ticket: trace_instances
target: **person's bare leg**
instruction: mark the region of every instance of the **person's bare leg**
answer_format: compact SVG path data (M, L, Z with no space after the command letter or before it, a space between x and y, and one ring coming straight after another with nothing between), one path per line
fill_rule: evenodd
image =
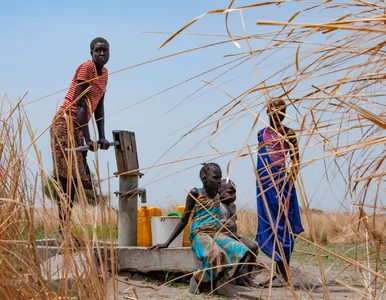
M244 267L244 263L248 263L251 259L251 253L247 252L244 256L240 261L238 266L237 267L233 276L235 278L234 281L235 284L241 286L246 286L250 285L245 281L245 275L242 274L245 273L245 267L244 270L242 268Z
M217 289L218 282L225 276L225 270L220 271L217 275L217 277L213 282L212 284L211 282L211 291L215 294L219 294L220 296L220 294Z
M281 262L277 262L277 268L276 266L277 272L282 278L287 284L289 280L289 273L288 275L286 267L285 263L287 263L283 261Z
M189 293L192 294L196 295L200 294L200 291L198 287L198 283L197 280L196 280L194 275L193 275L190 280Z
M271 281L273 282L272 285L274 287L282 287L289 282L289 276L287 272L285 264L287 263L284 261L280 261L282 262L276 262L276 273L279 275L275 275L271 278L273 279L269 279L264 282L259 283L260 288L261 287L264 287L269 286L269 285Z
M258 245L254 242L242 237L240 237L240 241L251 251L249 258L248 264L246 266L245 271L246 275L242 278L245 284L250 286L253 287L259 287L259 285L253 282L252 278L252 274L253 268L256 263L256 258L258 254Z
M270 278L265 281L259 283L258 286L259 287L265 287L269 286L270 282L275 280L278 277L275 275L273 275L272 278Z
M224 277L225 273L224 271L221 271L217 274L217 278L211 282L201 282L197 281L197 280L193 274L192 279L191 277L190 282L189 293L197 295L201 293L200 287L202 287L204 292L208 291L206 290L216 293L218 293L214 290L216 290L218 281Z
M58 193L57 200L59 219L59 235L58 237L60 242L64 242L65 238L65 231L70 229L71 217L72 209L74 201L75 193L75 187L67 178L59 176L59 181L61 186L64 193L64 199L61 199ZM76 245L79 246L79 242L76 238ZM69 237L73 237L72 236L69 231Z
M250 283L246 282L246 278L247 276L245 275L243 276L241 276L235 279L234 283L239 286L249 286L249 284Z
M248 286L258 288L260 287L259 284L257 284L251 279L249 275L245 275L243 278L245 282Z
M67 178L60 176L59 175L59 180L58 180L64 193L64 197L60 197L59 191L57 194L57 201L58 211L59 221L58 238L63 240L60 241L63 242L65 238L64 231L66 227L68 214L67 215L67 211L68 203L67 205L68 200L67 193Z
M217 283L224 275L224 274L223 270L217 274L217 278L211 282L203 282L199 280L193 275L190 280L189 293L192 294L197 295L201 293L202 291L206 292L207 291L212 291L216 289ZM203 275L204 274L200 272L199 274Z

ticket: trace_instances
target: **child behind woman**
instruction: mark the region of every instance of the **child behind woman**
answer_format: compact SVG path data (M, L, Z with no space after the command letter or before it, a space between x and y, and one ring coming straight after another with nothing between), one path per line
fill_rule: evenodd
M237 226L236 222L237 218L236 211L236 187L233 181L224 179L222 179L221 186L219 191L221 204L220 205L221 213L220 217L220 221L223 225L222 230L223 233L228 236L239 241L246 246L249 250L251 254L251 262L256 262L256 258L258 254L258 247L256 243L248 239L242 237L238 235L237 230ZM245 271L246 275L236 278L235 283L238 285L245 286L258 287L258 285L253 282L252 278L254 265L250 264L251 265L246 266Z

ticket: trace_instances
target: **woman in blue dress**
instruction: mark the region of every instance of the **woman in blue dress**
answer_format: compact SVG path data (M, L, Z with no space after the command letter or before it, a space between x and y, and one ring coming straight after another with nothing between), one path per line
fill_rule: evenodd
M256 183L258 218L258 228L256 240L261 250L269 257L274 259L277 265L277 272L286 283L289 279L288 268L291 256L294 246L294 236L304 231L301 223L299 206L294 182L297 176L299 168L299 154L296 136L293 130L287 127L282 124L286 113L286 105L284 101L280 99L273 99L269 105L267 110L270 120L270 126L263 129L258 132L259 148L257 158L257 179ZM289 157L292 163L289 173L287 167L286 161ZM260 285L266 285L269 281Z

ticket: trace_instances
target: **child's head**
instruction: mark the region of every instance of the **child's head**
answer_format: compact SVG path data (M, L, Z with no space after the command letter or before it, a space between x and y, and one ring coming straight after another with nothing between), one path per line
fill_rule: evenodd
M284 120L286 112L286 104L284 100L280 99L277 98L270 101L270 102L267 109L267 113L269 116L271 123L271 125L280 125L283 120Z
M91 41L90 46L90 52L93 60L95 64L100 65L104 65L108 62L110 54L109 49L109 43L104 38L98 37Z
M227 205L236 201L236 187L234 183L234 182L229 179L228 180L224 179L221 180L221 185L219 190L220 198L221 202Z
M221 169L218 164L214 163L204 163L203 166L200 171L200 178L206 191L218 192L219 189L221 184L222 173Z

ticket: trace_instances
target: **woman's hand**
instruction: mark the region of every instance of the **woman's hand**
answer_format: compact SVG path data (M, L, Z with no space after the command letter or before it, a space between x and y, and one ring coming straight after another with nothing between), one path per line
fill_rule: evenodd
M168 248L169 244L165 243L160 243L162 244L157 244L152 246L148 248L148 250L152 250L154 249L158 250L159 249Z
M89 140L86 140L86 144L89 148L89 152L90 151L94 152L98 150L98 144L92 140L91 139L87 139Z
M100 149L106 150L109 149L110 145L110 144L105 138L101 138L96 142L100 145Z

